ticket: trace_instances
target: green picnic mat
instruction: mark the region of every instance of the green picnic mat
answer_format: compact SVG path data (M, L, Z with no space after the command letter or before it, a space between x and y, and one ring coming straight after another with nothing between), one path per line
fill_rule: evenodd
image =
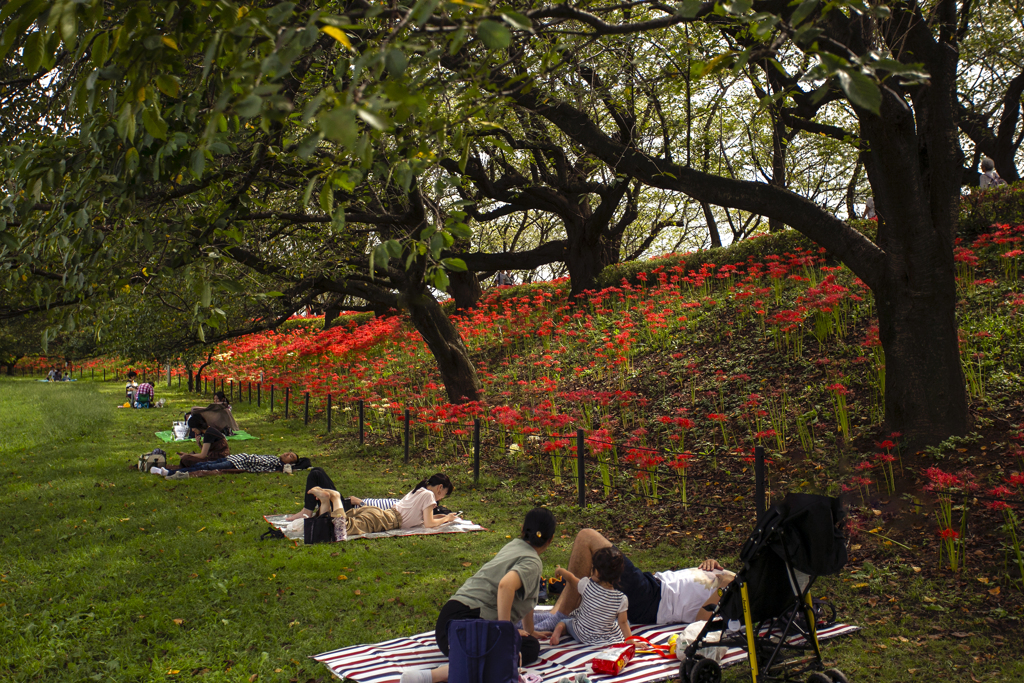
M260 438L250 435L247 431L241 430L229 436L225 437L228 440L254 440ZM169 430L154 433L158 438L165 442L171 442L175 441L173 431ZM190 441L193 439L188 439L185 441Z

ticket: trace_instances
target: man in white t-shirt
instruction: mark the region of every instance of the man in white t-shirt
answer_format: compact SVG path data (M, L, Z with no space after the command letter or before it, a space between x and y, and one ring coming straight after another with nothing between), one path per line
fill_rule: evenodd
M686 623L708 619L711 613L703 607L716 604L720 597L717 590L730 584L735 575L721 566L716 560L707 559L697 567L652 574L639 569L626 557L624 570L617 587L628 599L628 619L631 624ZM575 575L589 575L592 569L592 556L598 549L613 546L610 541L594 529L582 529L575 538L567 569ZM579 593L567 584L550 614L543 619L535 614L535 627L539 630L547 630L577 607L580 601Z

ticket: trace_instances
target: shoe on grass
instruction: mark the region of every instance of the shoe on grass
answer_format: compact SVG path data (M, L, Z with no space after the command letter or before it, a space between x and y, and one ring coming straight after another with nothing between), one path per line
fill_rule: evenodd
M181 471L177 471L173 473L166 476L165 479L172 480L177 480L186 479L190 478L190 473Z

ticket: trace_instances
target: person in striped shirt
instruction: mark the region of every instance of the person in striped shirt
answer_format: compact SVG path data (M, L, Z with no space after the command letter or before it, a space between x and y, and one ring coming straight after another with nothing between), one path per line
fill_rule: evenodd
M578 578L568 570L558 567L555 572L581 595L581 603L568 617L557 624L550 638L550 644L558 645L560 638L566 633L575 640L586 645L599 645L617 643L632 635L627 618L628 598L614 587L622 575L626 557L615 547L606 547L595 551L592 560L592 569L590 577Z

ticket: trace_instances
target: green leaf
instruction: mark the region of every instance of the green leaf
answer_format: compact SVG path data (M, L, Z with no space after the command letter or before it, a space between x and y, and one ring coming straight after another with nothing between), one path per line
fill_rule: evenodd
M504 20L511 26L516 29L523 30L532 30L532 23L529 18L517 12L510 10L502 10L501 15Z
M881 93L876 83L860 71L852 70L841 70L836 75L840 85L852 104L878 115L881 103Z
M385 119L365 109L361 108L357 110L358 115L368 124L377 130L382 131L386 129L387 123Z
M162 140L167 140L168 124L161 118L159 113L154 109L148 108L143 111L142 118L146 131L153 137Z
M401 76L405 71L408 65L408 60L404 52L400 49L396 48L392 48L385 54L385 66L389 74L395 77Z
M23 50L23 55L25 67L29 74L33 74L37 72L42 64L44 59L45 40L42 33L37 31L27 37Z
M500 23L489 19L481 22L477 29L477 34L482 41L489 49L496 50L507 48L511 42L511 34L507 27Z
M465 272L467 269L467 265L461 258L445 258L441 262L447 270L455 272Z
M467 239L471 237L473 233L472 232L468 225L462 222L456 222L447 227L449 231L454 237L461 239Z
M303 194L301 205L304 209L308 205L316 182L318 178L315 174L308 182Z
M751 0L730 0L721 4L730 13L736 15L742 15L751 9L753 4Z
M790 24L793 26L797 26L812 13L817 6L819 0L804 0L793 13L790 19Z
M695 18L700 10L703 6L703 2L700 0L684 0L679 6L678 11L679 15L685 18Z
M198 327L198 334L200 341L204 342L205 344L205 335L204 328L202 323L200 323Z
M441 0L418 0L414 6L410 14L412 21L417 28L423 26L433 13Z
M379 244L373 249L372 256L377 268L386 268L390 257L389 251L386 243Z
M351 148L354 144L358 130L354 111L348 107L340 107L328 112L322 113L317 118L321 130L326 138L339 143L346 148Z
M435 288L441 291L446 291L450 283L449 277L444 269L436 268L433 274L433 279Z
M393 258L397 258L401 256L403 250L401 243L397 240L392 239L384 243L387 248L389 256Z
M98 68L102 67L105 63L109 54L108 52L109 44L109 32L101 32L93 41L91 47L91 57L93 65Z
M122 141L134 141L136 126L136 119L130 102L125 102L122 106L116 121L116 129L118 134Z
M332 183L328 181L323 183L319 195L319 204L322 211L329 215L333 212L333 200L334 200L332 187Z
M211 287L209 282L204 282L201 293L201 307L207 308L211 305L212 293Z
M156 84L158 89L165 95L169 97L175 98L178 96L180 87L178 79L173 76L165 74L161 74L156 77Z
M8 232L0 232L0 239L12 252L18 250L20 246L19 240L12 234Z
M68 2L58 6L63 9L59 19L59 28L61 36L68 48L73 50L76 43L78 31L78 24L77 15L78 3Z
M205 169L206 159L205 155L202 149L197 149L192 152L190 169L193 176L197 179L201 178Z
M251 118L259 114L262 109L263 101L261 97L254 94L250 94L235 105L235 111L240 117L247 118Z

